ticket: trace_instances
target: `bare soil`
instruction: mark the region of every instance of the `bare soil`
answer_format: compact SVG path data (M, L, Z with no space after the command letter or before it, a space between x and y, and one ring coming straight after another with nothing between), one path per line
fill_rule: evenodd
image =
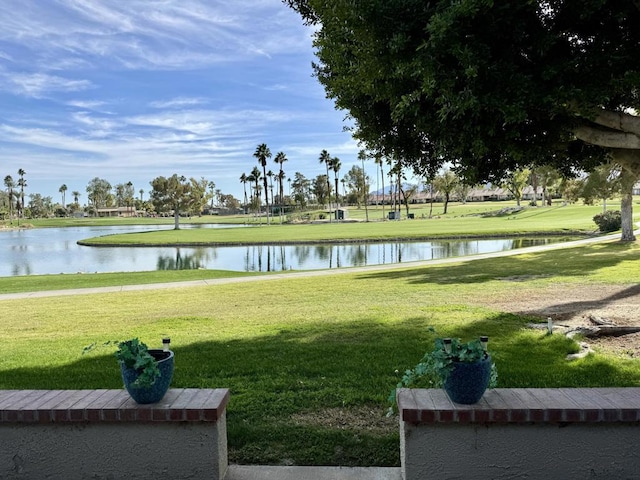
M610 285L576 285L556 286L547 289L519 291L515 284L512 294L500 298L484 299L475 302L496 310L533 316L544 320L551 317L555 326L573 327L582 325L594 326L589 319L591 315L605 319L621 326L640 326L640 284L614 286ZM587 340L592 348L623 356L640 358L640 333ZM504 280L518 282L515 278L504 279Z

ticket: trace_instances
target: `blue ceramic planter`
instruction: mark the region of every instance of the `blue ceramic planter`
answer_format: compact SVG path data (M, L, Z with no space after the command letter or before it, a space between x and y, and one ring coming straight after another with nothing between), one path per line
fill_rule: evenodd
M486 390L490 380L492 363L490 355L484 359L473 363L457 362L453 362L453 368L444 383L444 388L452 401L462 404L473 404L478 402Z
M170 385L174 368L174 355L173 351L166 352L159 350L151 349L147 351L158 361L158 365L161 375L155 380L154 384L148 387L138 387L133 385L140 374L137 370L125 367L124 363L120 362L122 376L125 388L136 403L143 404L155 403L161 400L166 393Z

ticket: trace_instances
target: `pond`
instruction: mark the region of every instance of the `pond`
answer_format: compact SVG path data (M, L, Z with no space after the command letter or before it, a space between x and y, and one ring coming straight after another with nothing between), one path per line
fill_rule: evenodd
M77 245L78 240L102 235L162 229L167 229L167 225L157 226L83 227L29 229L0 232L0 277L40 274L147 271L186 269L213 269L249 272L274 272L288 270L305 270L402 263L494 252L566 241L570 238L532 238L453 240L372 243L271 246L201 247L89 247ZM180 228L230 228L238 225L185 226Z

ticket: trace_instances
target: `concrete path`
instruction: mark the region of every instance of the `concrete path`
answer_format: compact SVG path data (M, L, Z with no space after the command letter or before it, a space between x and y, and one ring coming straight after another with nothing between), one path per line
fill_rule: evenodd
M231 465L224 480L401 480L401 469L390 467L355 467L351 468L345 467L292 467Z
M342 268L286 273L277 273L268 275L175 282L88 288L0 294L0 301L5 300L62 296L126 292L133 291L218 285L223 284L257 282L297 278L370 272L414 268L424 266L457 263L489 258L496 258L568 248L595 243L619 240L620 233L610 235L593 237L568 242L529 247L519 249L467 256L405 263ZM640 237L640 230L633 232Z

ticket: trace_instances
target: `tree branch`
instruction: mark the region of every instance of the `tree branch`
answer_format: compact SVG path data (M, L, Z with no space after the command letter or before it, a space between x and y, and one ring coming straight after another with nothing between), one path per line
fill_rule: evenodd
M586 125L576 127L574 132L577 138L587 143L606 148L635 150L640 149L640 136L635 134L616 131L606 130Z
M640 135L640 117L623 112L618 112L606 110L602 110L592 121L597 124L611 129L627 133L631 133L636 135Z

